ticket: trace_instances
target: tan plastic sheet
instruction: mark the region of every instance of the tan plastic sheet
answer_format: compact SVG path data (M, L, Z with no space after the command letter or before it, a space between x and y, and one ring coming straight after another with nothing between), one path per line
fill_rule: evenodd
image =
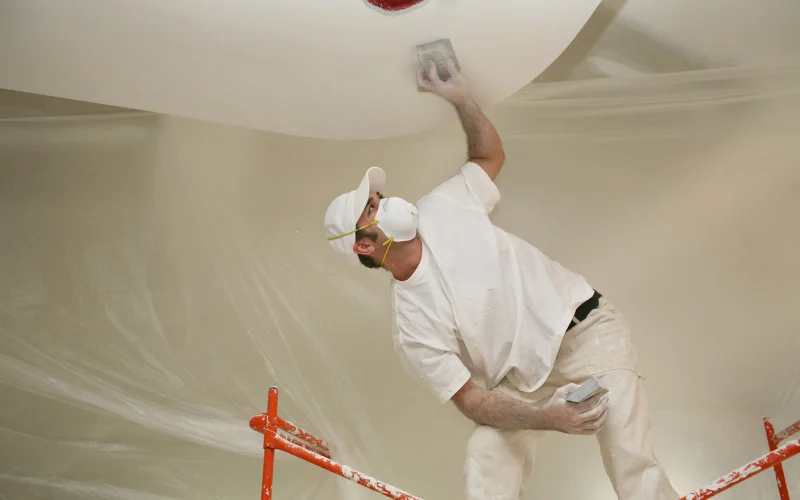
M337 459L427 499L461 499L464 446L472 425L451 406L439 406L423 387L404 372L391 347L387 278L382 272L343 267L322 238L322 215L331 198L356 185L364 169L376 163L387 170L391 192L415 200L464 162L464 138L456 123L437 132L380 141L344 142L301 139L181 119L135 114L97 118L6 120L0 126L0 499L109 499L130 500L259 498L261 437L247 427L249 418L265 409L268 385L281 388L281 415L330 441ZM780 426L800 418L800 337L798 333L800 229L800 68L719 71L631 80L611 80L528 87L489 112L503 138L509 160L498 182L503 197L494 220L586 277L628 316L647 373L657 450L679 491L687 492L766 452L761 417L772 416ZM593 439L555 435L545 438L527 498L614 499ZM377 496L296 459L279 454L275 491L276 499L373 498ZM774 477L768 472L726 493L728 499L776 498ZM789 490L800 495L800 462L787 462Z

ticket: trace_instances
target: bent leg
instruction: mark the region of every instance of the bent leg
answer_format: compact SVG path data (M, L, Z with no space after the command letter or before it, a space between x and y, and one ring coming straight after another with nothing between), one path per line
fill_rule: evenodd
M596 375L601 384L609 389L609 411L604 427L598 434L597 438L606 472L620 500L677 500L680 496L671 485L665 470L655 456L644 384L644 380L635 372L628 370L615 370Z
M536 431L511 431L480 425L474 429L467 446L467 453L464 470L466 485L466 500L518 500L529 476L537 442L542 432Z
M604 426L597 437L606 471L620 500L676 500L680 497L672 486L663 467L655 456L643 372L631 337L630 326L620 312L607 300L601 299L599 308L595 310L582 322L569 331L565 340L572 355L565 357L565 377L580 384L575 378L581 374L584 379L594 375L609 392L608 412Z

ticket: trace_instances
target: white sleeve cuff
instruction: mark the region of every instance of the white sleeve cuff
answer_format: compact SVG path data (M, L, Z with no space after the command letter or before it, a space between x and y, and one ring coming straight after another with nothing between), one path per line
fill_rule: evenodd
M496 185L480 165L473 162L468 162L463 166L461 170L470 191L485 209L487 213L491 212L496 204L500 201L500 193Z
M462 367L462 370L454 380L452 384L442 391L436 396L439 402L443 404L448 402L456 392L462 388L471 377L471 374L466 367Z

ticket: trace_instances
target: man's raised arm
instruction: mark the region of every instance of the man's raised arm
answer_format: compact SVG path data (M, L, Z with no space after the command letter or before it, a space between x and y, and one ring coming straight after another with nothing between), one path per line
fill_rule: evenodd
M452 60L448 60L448 70L451 76L445 83L440 79L434 63L430 60L427 78L421 69L418 73L418 87L421 91L433 93L452 103L457 112L462 126L467 137L469 160L481 166L490 178L494 180L500 172L505 160L505 155L500 138L494 126L483 113L477 104L469 93L466 81L456 68Z

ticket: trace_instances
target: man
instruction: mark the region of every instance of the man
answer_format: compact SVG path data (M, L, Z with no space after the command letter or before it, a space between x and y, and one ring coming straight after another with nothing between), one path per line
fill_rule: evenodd
M612 304L589 286L585 279L546 257L533 246L493 225L488 217L501 196L494 182L506 159L498 133L470 96L465 80L449 61L450 79L440 81L434 65L417 75L419 90L441 96L454 106L467 137L469 160L454 177L441 183L414 205L400 198L385 198L382 192L387 178L380 168L370 167L357 189L335 198L326 212L324 226L332 248L370 268L383 268L391 274L394 345L409 372L419 377L442 403L450 401L476 425L468 443L465 471L468 500L518 500L531 469L538 440L545 431L597 436L606 471L620 500L674 500L679 498L654 454L641 371L625 319ZM593 375L609 392L582 403L568 403L565 396Z

